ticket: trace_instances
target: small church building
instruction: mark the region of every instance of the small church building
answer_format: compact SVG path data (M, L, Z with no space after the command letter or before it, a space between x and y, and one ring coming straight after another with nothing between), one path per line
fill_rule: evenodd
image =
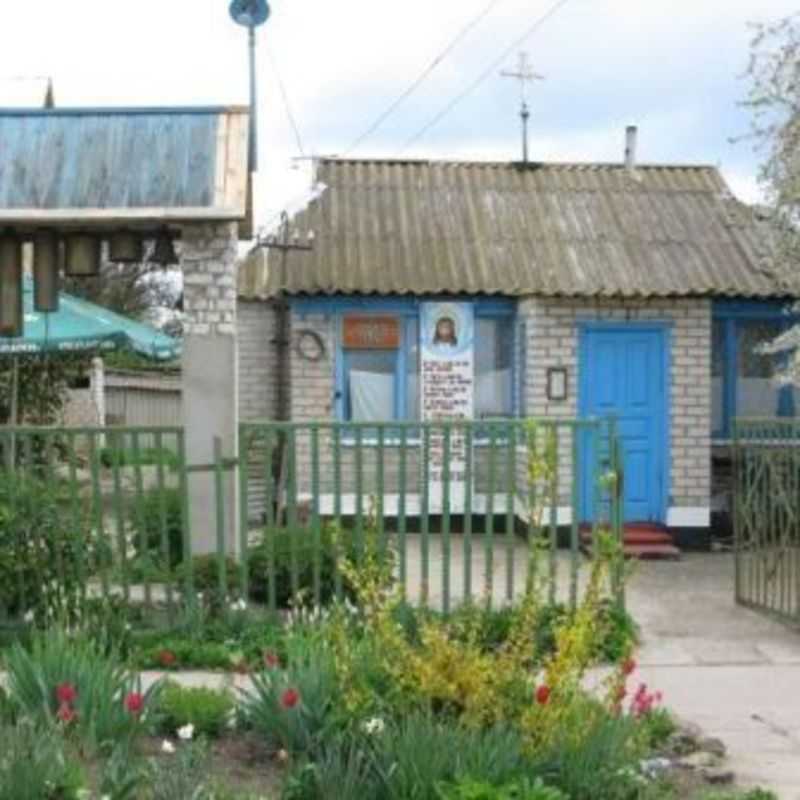
M796 412L795 390L775 382L776 361L758 349L791 324L789 292L768 266L761 228L749 208L737 201L714 166L635 163L633 146L621 163L519 163L322 159L317 165L317 197L289 222L302 236L314 231L313 249L252 251L238 274L239 399L241 420L376 422L415 421L422 415L422 346L463 348L471 366L471 415L476 419L536 418L575 419L613 415L619 422L626 477L624 519L651 522L693 538L708 532L714 511L726 511L726 467L736 417L789 417ZM569 525L570 507L566 502L558 520Z

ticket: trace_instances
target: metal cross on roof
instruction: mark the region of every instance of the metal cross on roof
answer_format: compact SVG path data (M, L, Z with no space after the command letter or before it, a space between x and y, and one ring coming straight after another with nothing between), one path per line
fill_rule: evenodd
M532 83L536 80L544 80L544 76L534 72L530 63L527 52L520 52L519 57L518 66L516 71L502 71L501 76L507 78L512 78L518 80L520 84L521 106L520 116L522 120L523 138L523 162L528 164L528 121L530 117L530 113L527 101L527 93L528 85Z

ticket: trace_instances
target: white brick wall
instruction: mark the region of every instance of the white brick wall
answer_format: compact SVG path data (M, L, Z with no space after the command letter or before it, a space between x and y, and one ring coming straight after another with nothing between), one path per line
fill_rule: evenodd
M278 419L278 382L280 378L278 360L280 345L278 339L276 308L272 303L239 301L237 309L237 329L239 341L239 372L240 388L239 399L240 417L242 421Z
M607 299L597 300L528 298L521 302L519 312L526 322L527 352L525 397L526 403L525 413L530 416L573 417L577 414L578 321L583 320L663 320L672 323L670 363L671 367L670 427L671 435L671 468L668 504L671 508L708 508L710 504L711 458L711 301L703 299L655 300L651 301ZM547 368L556 366L568 368L569 393L566 402L552 403L546 399Z

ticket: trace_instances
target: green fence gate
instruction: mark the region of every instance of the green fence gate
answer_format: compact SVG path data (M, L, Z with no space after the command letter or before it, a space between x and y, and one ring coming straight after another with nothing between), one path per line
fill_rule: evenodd
M733 469L733 500L735 547L735 595L737 603L775 616L786 623L800 624L800 422L791 420L735 420L734 427Z

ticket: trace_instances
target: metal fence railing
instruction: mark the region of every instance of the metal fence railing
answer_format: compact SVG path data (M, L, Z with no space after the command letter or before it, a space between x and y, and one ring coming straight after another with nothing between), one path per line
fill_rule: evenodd
M733 497L735 548L735 596L738 603L773 615L786 622L800 625L800 420L742 419L734 422L734 474Z
M550 600L574 605L579 597L581 548L592 543L589 534L602 526L621 538L621 459L614 420L502 420L475 422L358 424L344 423L248 423L241 426L237 458L223 458L219 441L212 464L188 464L184 431L177 427L101 428L7 428L0 430L0 616L11 619L76 598L117 596L169 622L185 601L200 594L223 607L240 598L274 611L299 600L321 604L348 591L338 567L342 555L358 561L370 536L391 560L401 589L408 600L447 610L464 601L510 604L526 589L529 544L534 536L547 577ZM192 509L190 487L202 472L213 497L213 511L199 519ZM238 492L236 515L229 506L233 475ZM212 544L198 555L199 541ZM238 517L238 527L233 531L228 520ZM622 598L621 569L616 588Z

